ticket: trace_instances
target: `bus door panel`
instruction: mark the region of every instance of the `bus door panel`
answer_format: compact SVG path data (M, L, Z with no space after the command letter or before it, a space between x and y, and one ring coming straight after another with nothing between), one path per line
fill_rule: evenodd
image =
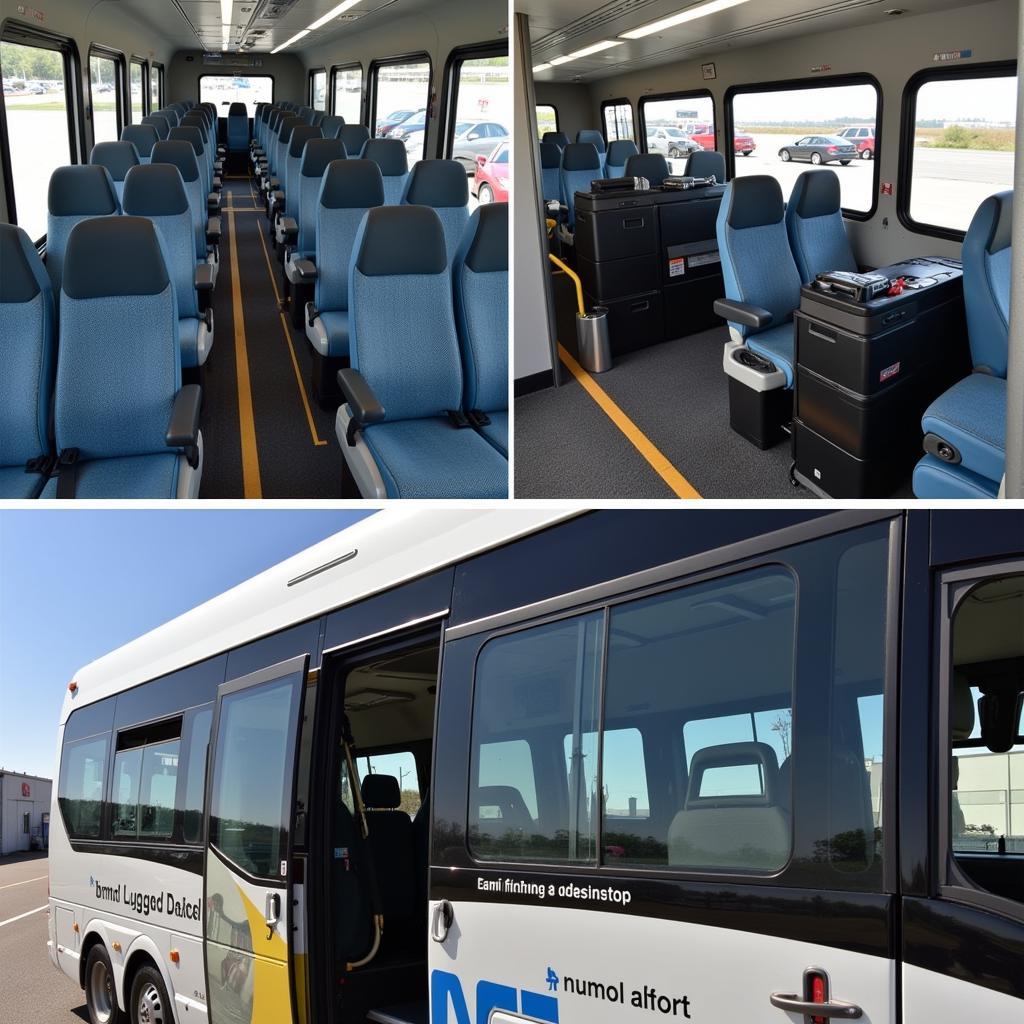
M309 658L304 655L223 684L219 690L208 788L204 927L207 973L207 998L211 1024L277 1024L294 1020L291 969L292 926L291 831L298 727Z

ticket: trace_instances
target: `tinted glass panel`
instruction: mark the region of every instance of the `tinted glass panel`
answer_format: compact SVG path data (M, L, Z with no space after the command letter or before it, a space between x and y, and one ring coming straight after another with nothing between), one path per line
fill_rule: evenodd
M346 123L355 124L361 123L362 81L362 68L358 66L346 68L337 68L334 72L334 114L342 116Z
M139 829L138 805L140 777L143 747L137 747L120 751L115 755L112 791L112 807L111 832L113 837L137 837Z
M143 75L143 66L133 60L130 64L130 75L129 79L130 91L130 98L131 122L138 124L144 115Z
M489 156L500 141L509 139L509 127L512 122L512 96L509 75L509 59L506 55L460 61L455 72L455 122L449 157L460 161L470 175L476 171L476 156Z
M139 804L139 836L151 838L169 838L173 831L176 788L180 747L180 739L147 746L143 750Z
M109 743L109 735L104 735L64 744L58 790L59 804L69 836L85 838L98 838L100 834L101 813L105 775L106 756Z
M150 64L150 110L155 111L161 108L161 90L163 70L160 66Z
M201 75L199 82L200 94L199 103L209 102L215 104L219 116L227 117L231 103L240 102L245 103L249 119L254 116L256 102L273 102L273 80L270 76L248 75Z
M118 83L119 65L114 59L93 55L89 57L90 77L90 90L92 106L94 142L115 141L119 136L118 95Z
M640 99L640 106L646 134L645 144L640 147L648 152L659 153L665 156L673 173L681 173L688 154L699 149L712 150L716 148L716 131L713 99L709 96L681 95L666 99Z
M558 130L557 110L553 105L539 104L535 107L536 117L537 138L541 139L546 132L553 132Z
M202 837L202 825L206 776L206 760L213 713L212 707L197 710L191 717L191 722L185 727L188 738L188 756L182 808L183 812L183 841L190 843L198 843Z

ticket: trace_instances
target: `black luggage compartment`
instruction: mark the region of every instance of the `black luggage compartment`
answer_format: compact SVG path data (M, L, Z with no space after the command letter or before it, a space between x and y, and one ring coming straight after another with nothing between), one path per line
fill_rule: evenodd
M626 259L596 262L578 252L576 263L576 269L585 292L601 298L602 302L648 291L657 286L658 276L658 260L655 253Z
M665 341L662 292L656 290L621 298L600 302L596 298L585 293L585 300L588 310L597 305L605 306L608 310L609 337L613 357Z
M656 254L658 250L657 212L652 192L628 191L624 193L577 193L575 199L575 222L574 243L577 254L595 262L622 260L631 257Z
M890 495L906 479L908 471L905 466L884 456L870 459L859 459L810 428L797 417L793 421L792 451L796 469L812 486L830 497L839 499Z

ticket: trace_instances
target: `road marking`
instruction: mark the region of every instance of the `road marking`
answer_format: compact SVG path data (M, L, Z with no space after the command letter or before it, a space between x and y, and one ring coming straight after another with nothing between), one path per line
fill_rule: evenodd
M0 886L0 890L25 884L36 881L42 880L48 878L48 876L38 876L36 877L21 881Z
M701 498L699 493L672 464L666 457L563 346L560 342L558 348L560 358L577 380L601 409L665 482L678 498Z
M48 904L47 904L6 920L4 921L0 921L0 928L40 912L48 909Z
M244 498L262 498L262 492L249 369L244 323L244 316L236 246L234 212L231 207L231 192L227 208L229 235L229 256L231 264L231 273L235 353L243 479Z

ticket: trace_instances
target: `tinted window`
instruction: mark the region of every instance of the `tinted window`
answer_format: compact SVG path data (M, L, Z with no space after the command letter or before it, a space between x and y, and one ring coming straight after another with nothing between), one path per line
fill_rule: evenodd
M149 838L169 838L173 831L176 787L180 747L180 739L145 746L143 750L139 799L139 836Z
M112 809L111 832L114 837L134 837L138 835L138 800L143 747L136 747L131 749L119 751L115 755L112 791Z
M109 735L104 735L65 744L62 757L58 792L59 804L69 836L83 838L98 838L100 834L101 815Z
M713 99L709 96L681 94L667 99L640 99L639 108L647 136L647 151L659 153L668 159L672 173L681 173L689 151L697 147L707 150L716 149L716 133ZM651 133L662 129L679 130L684 138L669 138L672 132L664 135L658 134L656 142L652 142Z
M390 775L398 781L401 797L400 809L413 817L421 804L419 780L414 755L409 751L394 752L359 756L356 760L357 769L360 775L360 780L371 774Z
M342 116L347 124L357 124L361 122L362 80L362 66L334 69L334 101L333 110L334 114Z
M326 71L315 71L311 77L311 105L313 109L322 111L326 110L326 104L327 80Z
M182 808L183 814L182 838L185 842L194 843L201 841L206 775L207 751L213 713L211 706L194 711L186 728L188 752Z
M89 58L91 98L94 142L113 141L118 140L120 129L120 120L119 75L121 62L114 59L93 54Z
M150 64L150 110L155 111L161 108L161 92L163 69L158 65Z
M136 124L140 123L144 113L143 64L131 60L130 67L129 83L130 89L130 121Z
M620 103L611 103L603 105L604 128L606 139L610 141L622 139L634 139L634 133L632 107L627 101Z
M507 136L512 122L512 93L509 74L509 57L505 54L457 61L452 78L456 91L454 103L454 123L471 122L484 118L491 119L483 122L473 129L481 134L481 139L493 139ZM475 169L475 155L485 147L474 146L466 140L453 139L449 130L449 151L446 155L460 160L469 169Z
M430 93L430 65L427 60L380 66L374 69L375 83L375 122L371 130L376 137L387 136L407 115L411 123L422 120ZM411 160L421 159L425 155L426 131L421 136L414 139Z

